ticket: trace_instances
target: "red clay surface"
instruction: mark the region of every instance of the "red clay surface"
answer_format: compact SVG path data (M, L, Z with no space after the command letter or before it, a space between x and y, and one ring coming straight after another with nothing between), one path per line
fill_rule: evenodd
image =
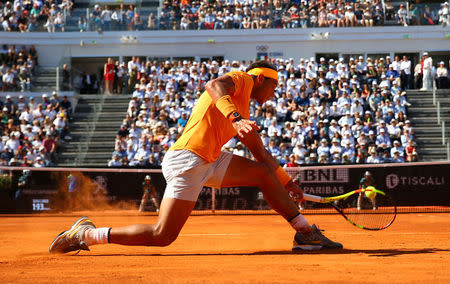
M386 230L377 232L364 231L354 227L337 215L319 215L307 216L308 220L326 230L325 235L344 244L345 249L338 252L319 252L296 254L291 252L293 232L289 225L278 215L236 216L191 216L176 242L168 247L131 247L115 245L92 246L90 252L83 251L76 255L50 255L47 251L49 245L56 235L70 226L79 216L46 215L36 216L0 216L0 283L187 283L347 283L450 283L450 213L429 213L425 214L400 214L394 224ZM140 216L134 213L123 217L120 213L109 216L93 212L90 219L98 226L119 226L136 223L151 223L156 220L156 216Z

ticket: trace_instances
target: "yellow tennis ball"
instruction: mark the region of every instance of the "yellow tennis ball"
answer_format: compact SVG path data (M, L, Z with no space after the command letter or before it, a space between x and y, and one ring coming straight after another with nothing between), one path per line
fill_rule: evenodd
M365 193L364 191L366 197L370 199L374 199L376 196L376 192L374 190L376 189L372 186L368 186L366 189Z

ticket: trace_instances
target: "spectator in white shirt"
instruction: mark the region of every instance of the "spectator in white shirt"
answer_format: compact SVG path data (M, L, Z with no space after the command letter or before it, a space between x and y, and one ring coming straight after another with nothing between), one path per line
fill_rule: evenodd
M406 57L408 56L403 56L403 58L400 63L400 69L401 87L405 90L410 89L411 87L411 61Z
M330 70L326 73L326 77L325 77L328 81L339 80L339 76L337 72L336 73L335 68L334 66L330 66L329 69Z
M262 142L265 147L268 147L270 139L267 134L267 131L266 130L262 130L261 133L261 138Z
M403 157L400 155L400 151L398 150L394 150L393 155L391 161L393 163L403 163L405 161Z
M403 129L403 133L400 138L402 146L403 145L408 145L408 141L413 141L413 135L411 135L409 129L405 128Z
M32 120L33 122L33 114L31 112L29 107L27 106L25 106L25 110L20 114L19 120L23 120L29 123L31 123Z
M380 158L377 155L377 151L374 149L372 149L370 153L370 156L366 159L366 163L368 163L377 164L382 162Z
M339 144L339 142L337 138L333 138L332 141L332 146L330 148L330 155L338 154L340 155L342 151L342 147Z
M35 163L34 162L33 167L40 168L42 168L46 166L45 163L44 159L40 156L38 156L37 158L36 156Z
M442 60L439 64L439 66L436 71L437 83L437 87L440 89L446 89L448 84L448 71L446 67L445 68L445 64Z
M3 85L3 89L4 91L12 89L15 85L14 84L14 77L15 77L13 72L11 72L11 68L10 70L9 68L3 76L2 79Z
M27 141L32 141L35 135L32 131L32 125L28 124L23 132L22 131L23 136L27 138L29 140Z
M348 144L346 143L350 143L351 147L354 147L355 143L354 137L351 136L351 132L350 131L346 131L345 130L344 135L341 141L341 147L344 147Z
M33 120L39 120L37 121L42 122L45 116L42 110L42 104L38 104L37 110L33 111Z
M327 140L324 138L323 138L320 143L320 145L317 149L317 153L320 157L322 155L320 154L324 154L328 157L330 153L330 148L327 143Z
M350 113L352 116L356 113L354 112L356 112L360 114L362 114L364 111L362 105L361 105L359 100L356 100L351 104Z
M433 89L432 88L432 75L433 63L432 59L429 55L428 52L424 52L423 55L424 60L423 65L423 85L421 89L425 91Z
M342 156L347 155L348 159L352 162L356 161L355 160L355 155L356 153L354 148L355 147L350 144L350 141L346 141L346 143L344 147L342 149Z
M333 102L331 107L329 111L329 116L333 118L336 118L341 116L342 114L342 112L337 103L338 102Z
M120 160L118 155L116 153L108 163L108 167L117 167L122 166L122 164Z
M351 114L350 111L346 111L345 116L341 117L338 122L341 127L344 127L346 122L347 123L350 127L354 124L354 120L352 116L351 118Z
M378 135L376 139L376 143L378 150L379 151L387 149L391 147L392 145L390 139L386 134L386 132L384 128L381 128L380 130L380 134Z
M339 133L340 133L341 129L342 128L338 125L336 120L334 119L332 119L328 130L329 136L330 138L334 136L336 132Z
M401 135L401 130L399 126L397 125L397 121L394 119L392 119L390 123L387 127L387 131L389 136L391 140L394 139L399 139Z
M306 153L307 155L307 150L303 147L302 143L298 142L292 151L299 159L303 161L305 158Z
M20 143L16 136L12 133L4 146L10 150L10 152L16 154L18 149L20 145Z
M236 147L233 151L233 154L238 156L245 157L245 150L243 144L240 142L239 141L236 145Z
M393 143L394 146L391 148L390 153L392 158L394 158L394 154L397 150L398 151L400 156L403 157L404 157L404 148L400 146L400 144L398 140L395 140Z

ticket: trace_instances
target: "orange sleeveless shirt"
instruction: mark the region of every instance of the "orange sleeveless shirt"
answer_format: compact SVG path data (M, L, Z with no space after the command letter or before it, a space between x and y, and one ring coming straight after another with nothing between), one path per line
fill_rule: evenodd
M208 162L214 162L220 155L222 146L237 134L231 123L216 107L210 95L205 91L200 97L194 108L181 137L179 138L169 150L175 150L186 149L196 154L204 159ZM225 74L232 78L235 88L234 94L229 94L238 111L244 119L249 119L249 109L250 97L254 82L252 76L242 71L235 71Z

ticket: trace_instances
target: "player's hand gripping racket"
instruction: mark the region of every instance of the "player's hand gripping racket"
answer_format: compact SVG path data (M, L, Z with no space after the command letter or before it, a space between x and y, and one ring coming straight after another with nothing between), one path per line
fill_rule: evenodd
M323 197L307 194L303 194L304 200L321 203L327 203L333 207L349 222L353 225L359 228L369 230L381 230L390 226L396 218L397 210L396 206L392 198L384 192L373 187L370 186L365 189L358 189L339 196L329 197Z

